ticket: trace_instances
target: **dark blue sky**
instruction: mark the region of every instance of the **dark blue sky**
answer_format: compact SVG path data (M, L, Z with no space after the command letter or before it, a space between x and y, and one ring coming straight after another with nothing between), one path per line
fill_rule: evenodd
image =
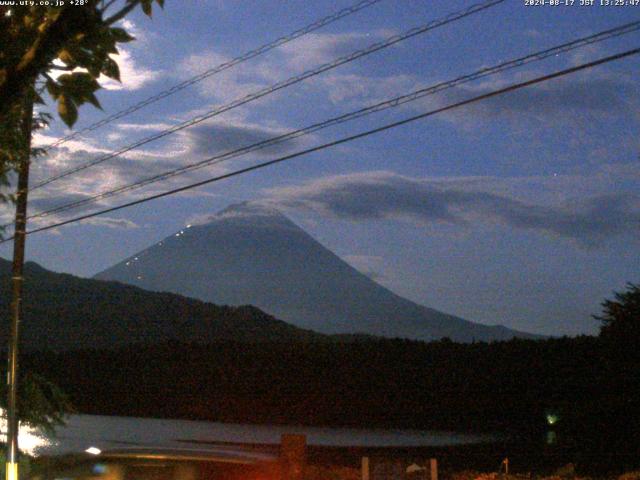
M629 281L639 281L640 169L640 88L637 81L639 59L633 58L599 67L237 178L29 238L27 256L48 268L88 277L177 230L237 201L268 200L344 259L398 293L420 303L475 321L546 334L596 333L599 302ZM83 197L352 110L379 101L640 18L640 6L571 6L526 6L524 0L508 0L501 5L391 47L147 145L128 154L34 192L30 212ZM383 0L376 5L218 75L55 150L33 168L36 181L372 43L473 4L461 1ZM349 5L349 1L297 1L279 2L216 0L187 2L168 0L164 11L155 13L153 20L135 14L126 24L139 39L125 46L119 60L124 84L108 83L99 98L108 114ZM640 45L638 32L471 83L393 110L313 134L267 152L233 160L100 203L104 207L347 135L506 85ZM46 144L66 132L58 120L36 140ZM83 106L78 128L100 119L105 113ZM0 254L10 256L10 246L2 245Z

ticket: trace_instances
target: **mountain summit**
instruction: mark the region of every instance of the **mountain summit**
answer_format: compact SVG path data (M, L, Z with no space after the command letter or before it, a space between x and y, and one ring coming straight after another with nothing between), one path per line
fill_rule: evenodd
M172 292L218 304L241 305L252 304L293 325L325 333L360 333L429 341L446 337L462 342L499 340L534 336L499 326L481 325L419 305L397 295L378 284L343 261L277 210L254 203L244 203L231 206L208 219L206 224L189 226L95 276L96 279L120 281L149 290Z

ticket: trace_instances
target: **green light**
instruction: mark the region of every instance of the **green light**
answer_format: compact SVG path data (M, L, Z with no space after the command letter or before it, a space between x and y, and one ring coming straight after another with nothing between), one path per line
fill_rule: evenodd
M559 420L559 415L551 413L547 413L546 416L547 423L550 425L552 425L556 424Z

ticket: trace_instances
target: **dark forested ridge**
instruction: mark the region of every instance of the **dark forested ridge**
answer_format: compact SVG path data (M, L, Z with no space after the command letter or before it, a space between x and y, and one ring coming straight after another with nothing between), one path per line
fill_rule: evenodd
M132 343L149 343L173 340L182 341L267 341L321 339L322 335L292 326L275 318L252 306L233 307L219 306L174 294L153 292L115 282L97 281L49 271L29 261L25 266L25 300L21 336L23 348L29 350L46 348L56 350L87 348L110 348ZM7 319L10 297L10 262L0 258L0 316ZM3 346L7 344L7 328L2 328L0 341Z

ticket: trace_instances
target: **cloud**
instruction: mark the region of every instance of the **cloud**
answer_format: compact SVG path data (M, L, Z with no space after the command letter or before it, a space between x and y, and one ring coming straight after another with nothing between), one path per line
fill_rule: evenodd
M156 123L146 123L142 124L136 123L118 123L116 126L117 129L129 132L132 131L159 131L167 129L175 125L168 123L158 122Z
M126 18L118 22L118 26L124 29L131 35L135 38L135 45L140 45L140 43L144 43L147 41L147 37L149 33L143 29L139 28L135 22Z
M132 221L127 219L107 217L105 216L97 216L82 221L83 224L109 228L114 229L129 229L140 228L136 223Z
M136 150L117 158L110 159L102 163L80 171L36 189L30 195L30 213L34 214L64 205L86 199L95 195L183 165L185 157L173 157L173 152ZM100 158L111 151L84 140L73 140L50 150L47 155L38 158L32 165L32 185L76 167ZM148 187L123 196L100 200L74 209L33 220L40 225L53 223L85 212L129 200L143 194L148 194L153 190ZM51 138L39 133L36 138L36 143L50 143ZM158 184L154 188L166 188L167 184Z
M339 57L347 55L356 50L361 49L378 40L392 34L391 32L383 30L367 33L359 32L353 32L330 34L332 33L310 33L278 48L279 52L283 54L287 63L292 70L305 70L331 61Z
M534 85L484 100L468 106L456 113L447 117L456 121L463 120L472 122L500 117L525 121L534 116L547 123L561 121L579 122L586 113L593 116L612 118L636 114L640 99L640 88L637 83L624 76L616 76L608 74L590 75L573 75L569 78L561 78ZM504 77L492 79L479 84L458 86L444 91L440 96L429 97L421 103L433 108L487 94L495 90L536 76L536 72L523 72L509 80Z
M110 55L112 59L118 63L120 74L121 82L114 80L103 75L100 76L98 80L102 87L107 90L136 90L155 80L160 76L160 72L148 69L139 64L133 57L130 51L123 47L119 47L119 53Z
M326 216L350 220L398 220L429 224L437 223L470 226L474 224L498 224L513 228L534 231L574 240L583 246L596 246L613 236L637 233L640 226L640 196L629 194L603 195L583 199L570 205L542 205L523 201L512 196L481 190L466 181L454 181L410 178L392 172L380 171L327 177L310 182L302 186L273 189L269 191L271 201L280 207L313 211Z
M353 73L349 74L332 73L316 81L326 88L329 100L334 104L343 104L347 101L349 106L354 107L372 104L393 98L402 94L412 92L422 87L418 80L410 75L399 74L383 77L370 77Z
M198 226L205 225L209 223L214 219L214 215L210 213L206 213L204 214L197 214L189 216L185 221L185 226L189 225L194 226Z
M273 70L268 63L262 62L250 63L244 62L222 71L205 79L197 84L200 94L204 97L227 103L245 96L263 88L276 81L281 73L273 65ZM229 62L233 58L217 52L209 51L199 54L191 55L181 62L178 67L179 77L185 79L215 68L222 64Z
M68 194L82 192L95 193L97 187L111 187L119 182L132 181L141 175L145 176L162 171L164 169L177 166L184 160L175 156L176 152L165 147L156 151L152 150L136 149L115 158L109 159L98 165L80 171L68 177L68 179L54 182L51 186L56 186L69 181L72 185L66 185L64 191ZM112 153L112 149L99 145L99 141L83 140L72 140L50 150L45 156L41 157L34 163L32 171L32 183L36 185L40 181L100 158L107 154ZM38 145L51 143L54 138L41 134L36 134L34 143Z
M189 146L189 153L197 158L205 158L220 153L234 150L268 140L285 134L291 130L280 127L271 127L245 122L218 121L201 124L186 131L184 135ZM260 155L266 155L281 154L299 148L304 142L299 138L259 149Z
M87 199L93 196L191 165L214 155L265 140L285 133L290 130L276 124L262 125L245 121L240 116L236 115L225 121L210 121L179 132L153 144L154 150L136 149L34 190L30 197L31 214L37 213ZM197 169L112 196L102 198L66 211L52 214L32 220L40 226L53 223L87 212L119 204L190 183L205 176L219 175L238 166L238 161L245 162L268 156L274 156L299 148L314 140L313 136L296 139L262 149L245 156L234 158L214 166L206 166L206 173ZM36 184L43 180L100 158L112 151L100 144L100 140L75 139L52 149L32 165L32 184ZM125 144L130 132L155 131L166 128L168 124L142 124L128 123L116 125L113 133L124 135L120 139L121 144ZM38 146L52 143L56 139L39 131L33 140ZM184 193L190 196L206 196L207 192L196 190Z
M47 191L39 189L32 194L29 203L30 214L32 214L58 207L58 206L84 200L90 196L88 193L74 193L66 194L63 189L57 189L53 194L51 189ZM65 213L64 212L50 213L45 216L28 219L29 229L37 228L53 224L61 221L69 217L90 212L96 208L95 204L90 204L76 208L69 212ZM84 220L81 223L98 226L102 226L113 229L126 229L139 228L136 223L128 219L100 216ZM2 212L0 219L2 223L8 222L12 222L12 216L6 212ZM57 233L57 229L53 229L51 233Z
M56 207L62 204L66 204L81 201L89 197L88 194L77 193L61 194L54 197L47 196L43 196L40 192L36 190L29 200L29 207L36 211L48 210Z
M320 33L312 33L277 48L268 55L248 62L243 62L199 82L199 90L202 96L227 103L235 100L313 68L329 62L362 48L392 33L388 31L381 30L371 33L351 32L338 34ZM202 53L191 55L179 64L177 77L189 78L228 62L233 58L218 51L210 50ZM350 87L354 88L361 84L357 81L367 77L350 77L350 73L335 75L330 80L325 73L322 79L307 80L303 84L319 89L325 93L334 89L344 90L344 84L350 80L354 80ZM277 97L277 93L257 101L262 104ZM345 96L344 92L338 92L336 99ZM378 82L370 82L370 87Z

